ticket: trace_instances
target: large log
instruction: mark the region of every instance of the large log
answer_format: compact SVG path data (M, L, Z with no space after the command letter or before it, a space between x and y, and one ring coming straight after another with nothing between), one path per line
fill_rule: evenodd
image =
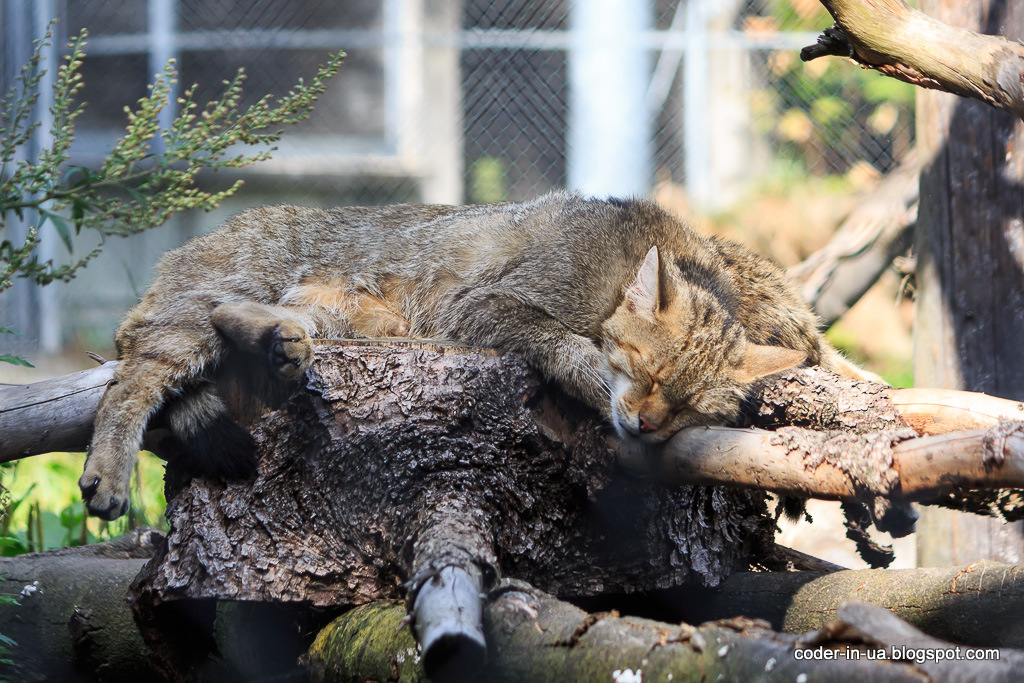
M519 358L432 344L347 343L318 345L305 389L253 427L260 468L253 482L186 481L170 459L167 518L170 524L166 547L140 575L131 592L147 636L159 639L162 605L181 600L239 600L321 607L351 606L381 599L408 599L411 605L438 604L428 596L438 580L445 582L452 567L487 591L497 576L520 577L561 596L643 591L690 583L714 585L771 547L774 527L762 492L684 487L669 488L628 476L617 466L615 450L599 417L549 386ZM415 613L421 635L429 631L419 620L450 624L435 640L442 651L478 660L473 623L445 618L443 605L431 614ZM155 642L169 672L188 670L192 662Z
M817 680L923 681L928 680L1017 681L1024 666L1024 654L1019 650L987 650L988 661L968 659L968 649L926 636L882 609L859 603L846 604L820 629L800 636L773 633L764 622L738 618L695 626L665 623L613 613L590 614L518 582L499 585L487 601L484 621L491 661L478 679L503 683L534 681ZM401 627L404 609L385 603L374 603L347 613L322 630L306 658L312 680L319 683L382 680L422 681L426 679L410 633Z
M654 595L661 609L661 618L695 623L737 616L766 620L774 629L790 633L801 633L821 628L834 618L844 601L855 600L885 608L911 625L936 638L978 647L1020 647L1024 640L1024 621L1019 616L1024 608L1024 567L985 561L965 566L907 569L902 570L882 569L782 572L737 572L713 590L674 589Z
M0 675L6 680L35 681L90 680L126 682L152 679L153 671L148 662L148 650L134 623L132 612L123 598L126 587L152 553L160 533L147 529L140 529L112 542L0 559L0 592L17 597L18 604L0 606L0 632L17 643L11 649L12 666L0 668Z
M6 681L43 682L85 681L134 683L167 680L167 670L160 667L161 659L152 657L125 597L128 587L164 536L150 528L140 528L109 542L0 559L0 593L16 596L18 605L0 605L0 633L16 642L9 647L11 664L0 663L0 678ZM303 680L303 673L296 660L307 650L324 617L267 604L225 602L217 604L183 603L173 606L181 646L196 652L196 681Z

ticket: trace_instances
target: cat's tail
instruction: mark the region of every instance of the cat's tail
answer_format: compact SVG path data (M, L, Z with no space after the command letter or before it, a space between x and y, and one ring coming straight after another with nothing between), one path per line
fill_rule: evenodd
M188 472L195 475L231 479L241 479L252 475L256 469L255 445L250 432L233 419L213 382L205 381L169 401L166 410L166 422L175 441L174 450L176 461Z

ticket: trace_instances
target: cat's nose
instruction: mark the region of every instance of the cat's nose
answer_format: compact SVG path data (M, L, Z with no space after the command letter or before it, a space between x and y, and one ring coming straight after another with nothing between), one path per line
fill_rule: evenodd
M658 423L645 415L639 415L639 428L641 432L649 433L657 430L659 427Z

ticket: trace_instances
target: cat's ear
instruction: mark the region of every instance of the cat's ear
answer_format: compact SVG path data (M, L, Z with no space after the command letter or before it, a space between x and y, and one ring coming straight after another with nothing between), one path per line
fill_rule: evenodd
M746 384L758 378L795 367L805 361L808 355L804 352L777 346L760 345L747 342L742 358L738 364L733 368L733 378L741 383Z
M648 252L637 273L635 280L627 289L625 295L625 300L631 311L639 312L654 313L659 309L659 257L658 250L655 245Z

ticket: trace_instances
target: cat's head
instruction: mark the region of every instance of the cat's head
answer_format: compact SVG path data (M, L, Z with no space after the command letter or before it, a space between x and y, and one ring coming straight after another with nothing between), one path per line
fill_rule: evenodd
M748 341L741 325L735 321L710 292L682 280L672 264L660 265L656 246L649 251L616 311L602 325L602 343L606 361L605 378L610 388L612 421L620 436L638 438L648 442L662 442L684 427L727 423L737 417L743 397L754 379L799 365L806 357L806 353L782 347L758 345Z

